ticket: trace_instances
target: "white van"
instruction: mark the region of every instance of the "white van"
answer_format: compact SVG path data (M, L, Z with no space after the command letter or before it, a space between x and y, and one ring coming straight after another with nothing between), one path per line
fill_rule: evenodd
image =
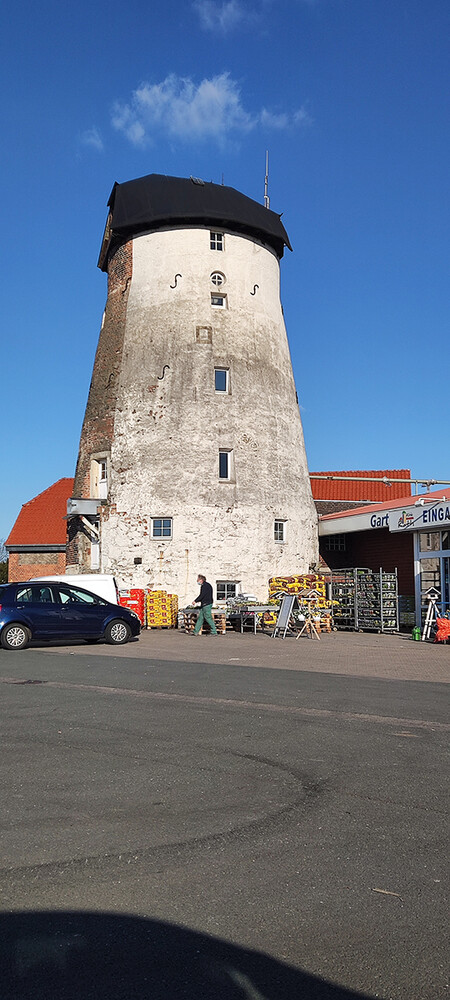
M99 596L105 600L113 604L119 604L119 593L116 581L113 575L89 574L82 574L78 575L65 575L39 576L31 580L41 580L65 583L70 586L78 586Z

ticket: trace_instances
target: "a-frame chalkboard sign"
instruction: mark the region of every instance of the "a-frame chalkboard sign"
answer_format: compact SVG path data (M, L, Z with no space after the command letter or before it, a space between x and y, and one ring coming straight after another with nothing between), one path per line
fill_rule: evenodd
M297 597L294 595L285 595L282 599L278 614L277 620L271 637L280 637L285 638L287 633L293 636L294 632L290 627L290 620L294 609L299 609L299 605Z

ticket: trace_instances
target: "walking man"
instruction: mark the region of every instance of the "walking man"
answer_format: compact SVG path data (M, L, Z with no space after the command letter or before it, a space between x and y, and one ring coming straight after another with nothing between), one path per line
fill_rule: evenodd
M193 603L196 605L200 604L201 608L194 630L193 634L198 635L204 621L210 626L212 635L218 635L212 616L213 593L211 584L207 583L205 575L198 574L197 581L201 586L200 593Z

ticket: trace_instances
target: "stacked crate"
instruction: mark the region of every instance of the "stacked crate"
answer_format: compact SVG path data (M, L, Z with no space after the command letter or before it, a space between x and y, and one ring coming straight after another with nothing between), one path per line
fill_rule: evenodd
M178 599L177 595L169 594L165 591L159 590L147 590L145 599L146 611L146 624L148 628L175 628L177 623L178 603Z
M192 611L188 608L181 611L178 615L178 628L188 632L193 632L198 618L198 613ZM220 612L216 610L212 613L217 632L220 634L226 634L227 620L226 609ZM203 634L203 625L199 633Z
M169 594L168 596L171 601L171 625L173 628L177 628L178 610L179 603L178 600L178 596L175 594Z
M120 606L125 607L137 614L143 626L145 626L145 593L144 589L134 588L127 590L121 590L119 593L119 602Z

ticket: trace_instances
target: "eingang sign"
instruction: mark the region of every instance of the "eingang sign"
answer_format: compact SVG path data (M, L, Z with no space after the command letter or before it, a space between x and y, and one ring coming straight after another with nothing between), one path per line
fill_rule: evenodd
M323 536L356 532L384 528L388 528L390 532L419 531L437 530L443 527L450 527L450 500L444 500L417 502L408 506L375 511L371 513L358 514L356 511L343 517L336 516L319 520L319 535Z
M390 532L413 531L428 531L446 526L450 526L450 501L444 500L429 504L425 501L423 506L419 504L412 506L407 506L402 511L399 507L398 511L390 511L389 526Z

